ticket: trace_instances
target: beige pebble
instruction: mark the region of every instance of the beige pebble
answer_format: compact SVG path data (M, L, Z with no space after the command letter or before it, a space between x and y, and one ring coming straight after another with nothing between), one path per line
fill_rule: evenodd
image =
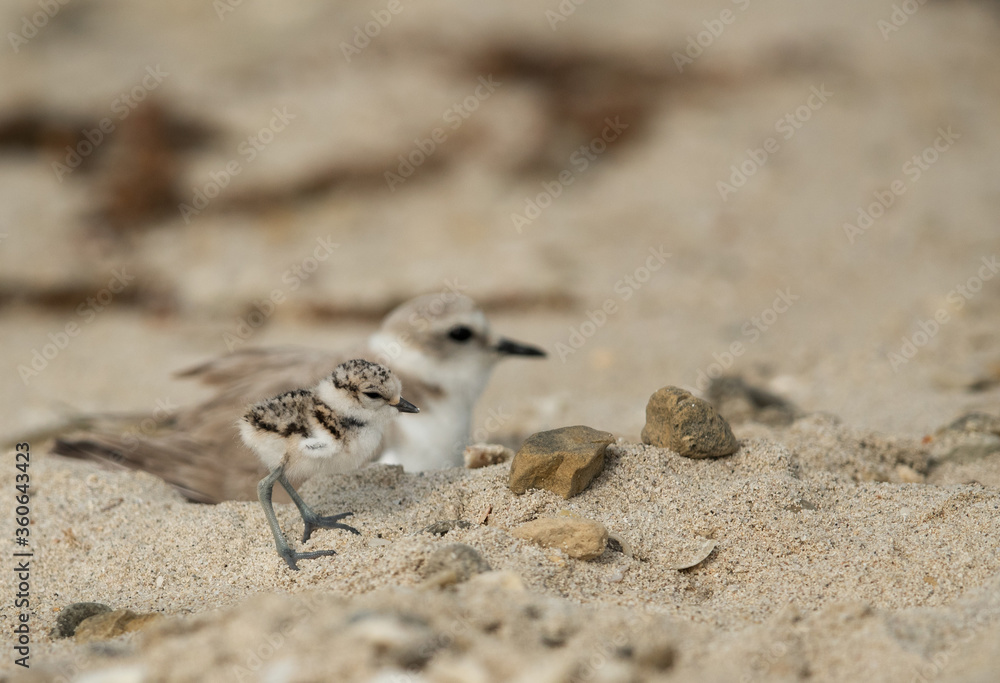
M105 640L127 633L138 631L163 618L159 613L147 613L139 614L127 609L120 609L95 615L84 620L76 627L74 639L80 642L91 642Z
M584 426L573 426L537 433L528 438L515 455L511 465L509 484L512 491L521 494L531 488L551 490L567 499L582 492L603 469L606 447L614 441L614 435Z
M728 423L722 418L711 404L677 387L668 386L657 391L651 397L646 408L646 423L641 434L643 443L672 450L683 456L694 458L715 457L729 455L735 452L739 446Z
M476 469L509 461L514 457L514 453L512 449L499 444L495 444L478 443L466 447L463 453L463 458L466 469Z
M569 556L576 559L589 560L600 556L606 548L608 537L608 532L604 525L595 521L577 518L560 517L558 518L540 518L520 525L511 531L512 536L531 541L545 547L557 548L563 551Z

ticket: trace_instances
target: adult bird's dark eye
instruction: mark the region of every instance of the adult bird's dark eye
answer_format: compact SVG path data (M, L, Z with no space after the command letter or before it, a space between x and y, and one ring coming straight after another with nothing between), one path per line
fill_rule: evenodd
M378 399L383 398L380 393L374 392L365 392L365 395L370 398L374 399Z
M450 330L448 336L453 340L460 342L464 342L470 339L473 335L473 331L467 326L456 326Z

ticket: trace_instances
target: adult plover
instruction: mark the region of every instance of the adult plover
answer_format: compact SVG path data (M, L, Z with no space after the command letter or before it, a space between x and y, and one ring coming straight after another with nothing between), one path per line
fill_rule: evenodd
M485 315L470 298L457 293L422 295L395 308L365 344L345 354L299 347L245 348L179 373L181 377L194 378L217 389L215 396L198 405L176 411L171 418L156 420L156 433L123 436L120 429L75 435L57 441L54 450L58 454L96 459L123 466L147 470L177 487L185 496L194 501L253 500L262 471L259 464L235 439L233 424L242 415L247 404L264 397L315 384L341 362L350 358L362 358L388 366L405 384L408 396L422 407L419 418L395 422L388 427L378 452L384 462L401 464L410 471L461 465L461 452L469 440L473 408L498 360L510 356L543 357L546 353L537 347L498 337L491 330Z
M358 534L356 529L339 521L353 513L349 512L328 516L317 515L297 493L290 480L301 481L321 471L344 471L356 468L374 459L385 428L399 412L418 413L418 407L401 397L401 381L384 366L355 358L338 366L312 389L292 390L253 405L238 422L239 431L245 444L253 450L270 472L257 485L258 496L273 534L278 552L292 570L297 570L297 561L336 553L331 550L293 552L280 528L272 504L272 492L275 482L280 483L297 507L304 522L303 544L309 539L314 528L343 529Z

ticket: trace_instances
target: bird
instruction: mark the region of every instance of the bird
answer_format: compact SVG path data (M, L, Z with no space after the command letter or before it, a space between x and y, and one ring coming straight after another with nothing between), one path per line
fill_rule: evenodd
M462 465L462 452L470 438L472 411L498 361L510 357L542 358L547 355L541 348L495 335L484 313L470 297L452 290L421 295L398 306L386 316L377 330L362 344L343 352L294 346L242 348L177 373L178 378L196 380L216 390L215 394L201 403L146 420L141 434L117 425L65 435L54 442L54 454L100 461L108 465L149 471L173 485L188 500L204 503L256 499L256 485L263 471L257 459L240 444L233 426L251 402L313 384L346 359L361 358L388 366L406 386L408 395L423 409L419 419L397 421L387 428L378 454L382 463L399 464L411 472Z
M315 528L342 529L359 535L357 529L339 521L354 514L350 512L321 517L307 505L293 486L292 481L302 481L320 472L334 472L354 469L374 459L385 427L400 413L418 413L419 409L401 396L402 383L387 367L361 359L353 359L339 365L312 389L296 389L259 402L250 407L237 425L243 441L270 471L257 485L258 497L272 532L278 553L292 570L298 570L297 561L335 554L332 549L298 553L291 549L277 521L272 502L272 493L275 483L280 483L297 507L304 524L303 543L307 542Z

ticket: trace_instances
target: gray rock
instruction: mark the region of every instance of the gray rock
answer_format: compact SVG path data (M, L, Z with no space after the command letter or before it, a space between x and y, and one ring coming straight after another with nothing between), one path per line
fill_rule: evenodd
M958 464L965 464L1000 453L1000 418L988 414L975 412L962 416L947 426L937 431L930 445L931 458L935 465L946 462Z
M706 392L707 398L725 420L733 424L751 421L770 426L788 426L800 415L799 409L783 398L766 390L748 383L741 376L723 376L711 381Z
M644 443L672 450L684 456L693 458L714 457L729 455L735 452L739 446L728 423L722 418L711 404L677 387L668 386L659 390L652 395L647 405L646 420L641 436Z
M492 570L489 564L474 547L464 544L456 543L443 546L430 554L418 572L426 579L425 584L440 587L451 585L465 581L473 576Z
M567 499L582 492L603 469L606 447L614 441L614 435L584 426L572 426L534 434L525 441L513 459L510 470L509 487L519 495L531 488L538 488L552 491Z
M80 602L71 604L62 610L57 619L56 625L52 632L52 638L68 638L74 635L79 624L86 619L99 614L111 612L111 608L105 604L93 602Z
M1000 418L989 414L978 412L973 412L962 416L950 424L945 431L951 431L968 432L990 434L1000 436Z
M464 520L456 519L451 520L441 520L433 523L421 529L421 532L430 533L437 536L442 536L455 529L467 529L472 528L472 524Z

